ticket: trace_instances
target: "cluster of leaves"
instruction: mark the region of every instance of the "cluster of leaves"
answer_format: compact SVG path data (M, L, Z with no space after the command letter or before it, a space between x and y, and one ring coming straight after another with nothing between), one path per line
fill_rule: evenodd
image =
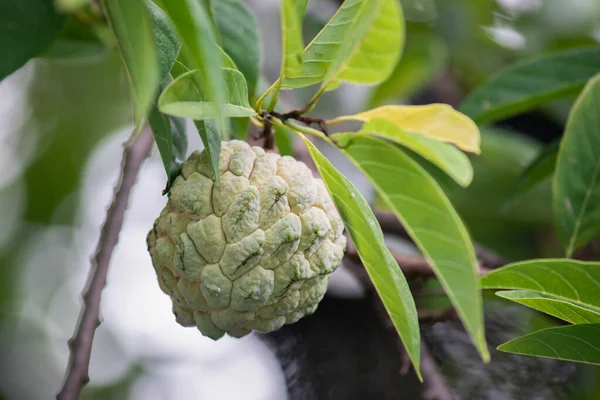
M495 293L500 297L522 304L547 314L572 325L554 327L534 332L500 345L499 350L521 354L600 364L600 263L573 260L578 250L587 245L600 234L600 46L576 49L548 54L516 64L502 71L474 90L461 106L461 110L479 123L485 124L501 118L518 114L562 97L579 94L572 108L560 142L549 144L526 169L513 188L507 206L548 178L552 177L552 203L556 230L565 250L566 259L541 259L515 263L497 270L482 278L483 288L512 289Z
M322 128L352 120L363 124L358 131L330 135L294 122L313 109L324 92L336 89L342 83L372 85L384 83L374 93L372 104L390 97L385 88L410 86L410 79L398 80L397 66L404 47L404 17L398 0L346 0L319 33L305 46L302 25L309 0L281 0L282 52L280 76L263 94L257 93L261 70L261 50L257 20L241 0L100 0L55 0L60 12L51 7L27 7L28 0L0 6L7 15L34 10L35 18L28 19L47 34L30 34L27 26L16 28L6 40L20 45L0 62L0 78L7 76L33 56L59 57L65 53L119 49L129 80L136 134L146 123L150 124L170 185L187 153L184 118L192 118L216 172L222 138L244 137L250 122L264 130L274 126L278 143L290 131L304 141L343 219L352 241L406 348L418 374L420 370L420 332L415 303L406 280L386 245L373 211L351 182L329 162L305 135L316 135L340 151L370 179L383 202L399 219L433 269L439 281L483 359L490 359L485 340L481 287L511 289L500 296L528 305L576 325L532 333L539 336L527 341L528 335L500 347L504 350L590 362L592 353L572 343L590 343L596 325L578 325L582 322L597 322L600 306L593 294L599 279L598 264L563 260L538 260L506 266L480 280L474 248L466 228L437 181L414 155L430 162L464 188L473 180L473 167L464 152L480 153L480 134L476 123L485 124L520 112L565 95L576 94L588 82L574 107L561 144L547 148L515 186L517 197L554 172L553 200L557 229L569 257L599 233L597 187L600 151L594 146L600 125L597 113L600 90L596 77L600 62L600 49L589 48L546 56L517 65L497 75L470 95L458 112L446 105L407 106L389 105L321 122ZM280 91L315 86L315 94L304 108L286 113L277 112ZM534 347L542 339L544 349ZM428 51L437 53L435 42Z
M129 81L136 135L148 122L153 133L170 183L177 174L187 151L183 121L187 117L194 121L215 170L218 164L221 140L245 135L250 121L262 129L275 127L277 143L288 132L296 133L305 143L342 217L360 256L408 352L416 371L420 376L420 335L416 307L407 282L383 240L383 234L370 207L351 182L330 163L305 135L317 135L338 149L362 170L404 225L435 271L443 287L484 359L489 357L484 336L481 291L473 245L464 225L439 185L411 155L416 153L441 169L462 186L468 186L473 177L473 169L468 158L460 149L478 154L480 140L478 128L471 120L446 105L410 106L386 106L321 122L322 127L352 120L364 124L358 132L337 133L330 137L307 126L292 122L311 110L324 92L336 89L342 82L371 85L383 82L392 74L404 47L404 18L398 0L346 0L311 42L305 46L302 27L308 0L281 1L282 53L280 77L261 96L257 95L261 63L261 49L257 21L241 0L100 1L58 0L57 4L64 14L49 10L59 21L52 35L54 42L35 49L8 70L7 75L30 58L44 53L59 57L64 52L117 48L121 55ZM280 114L279 91L313 86L318 87L312 100L301 110Z

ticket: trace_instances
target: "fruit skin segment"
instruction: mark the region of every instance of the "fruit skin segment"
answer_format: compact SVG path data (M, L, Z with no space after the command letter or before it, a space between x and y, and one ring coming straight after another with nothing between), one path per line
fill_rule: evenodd
M196 326L202 334L216 340L227 334L234 337L242 337L254 330L261 332L273 331L313 313L326 292L330 274L340 265L346 246L343 223L322 181L314 178L305 164L288 156L280 156L238 140L222 142L219 164L220 180L216 181L206 152L194 151L184 164L171 189L168 201L147 237L148 248L160 287L172 300L176 321L183 326Z

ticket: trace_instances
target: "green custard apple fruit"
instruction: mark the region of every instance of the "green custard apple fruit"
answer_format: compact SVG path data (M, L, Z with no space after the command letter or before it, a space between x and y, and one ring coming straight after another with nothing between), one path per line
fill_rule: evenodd
M234 140L222 143L219 159L219 181L215 179L207 153L195 151L184 164L170 191L168 202L148 235L148 245L160 287L172 300L176 321L183 326L197 326L201 333L216 340L226 334L240 338L252 331L268 332L276 330L314 312L326 292L329 276L340 265L346 245L343 223L322 181L314 178L308 166L290 157L266 152L260 147L251 147L243 141Z

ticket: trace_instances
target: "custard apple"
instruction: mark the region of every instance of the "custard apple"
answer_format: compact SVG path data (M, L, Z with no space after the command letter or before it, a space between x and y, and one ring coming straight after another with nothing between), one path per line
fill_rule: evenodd
M346 244L343 223L322 181L314 178L308 166L290 157L266 152L260 147L251 147L243 141L233 140L222 144L219 160L220 180L216 181L206 152L194 151L184 164L170 191L168 202L155 222L147 240L160 288L171 297L176 321L183 326L197 326L201 333L216 340L226 334L240 338L252 331L271 332L314 312L325 293L330 275L341 263Z

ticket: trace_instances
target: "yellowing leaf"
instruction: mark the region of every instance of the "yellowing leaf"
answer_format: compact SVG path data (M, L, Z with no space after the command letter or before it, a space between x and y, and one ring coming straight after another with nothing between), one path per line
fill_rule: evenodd
M375 118L364 125L359 132L339 133L332 135L338 142L340 146L345 147L351 143L353 139L361 135L370 135L379 136L408 148L435 165L445 172L461 186L466 187L472 182L473 176L473 168L467 155L452 145L434 140L425 136L407 132L388 120Z
M480 133L476 124L465 115L455 110L451 106L444 104L431 104L420 106L404 106L396 105L384 106L353 115L342 116L328 122L329 125L349 120L368 122L376 118L391 121L404 131L420 134L442 142L451 143L463 150L477 154L480 154Z

